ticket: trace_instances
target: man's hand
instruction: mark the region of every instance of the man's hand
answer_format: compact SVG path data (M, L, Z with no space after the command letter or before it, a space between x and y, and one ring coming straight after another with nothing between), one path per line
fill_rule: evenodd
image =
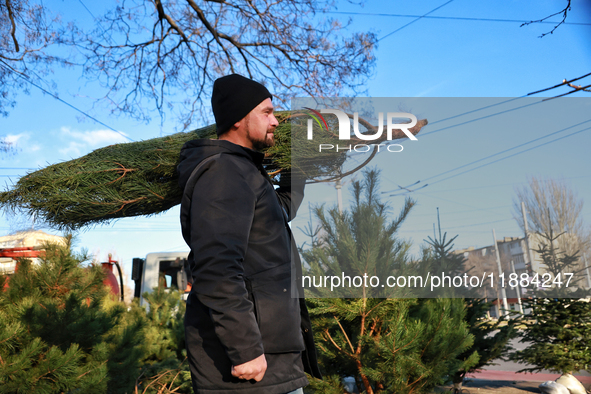
M237 366L232 366L232 370L231 375L240 379L248 380L253 379L258 382L262 380L267 368L267 363L264 354L252 360Z

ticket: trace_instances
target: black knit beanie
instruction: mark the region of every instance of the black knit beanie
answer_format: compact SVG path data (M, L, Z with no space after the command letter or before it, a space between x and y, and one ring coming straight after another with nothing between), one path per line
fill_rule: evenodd
M238 74L232 74L217 79L214 83L211 102L214 115L216 122L216 131L218 136L229 130L234 124L242 119L263 101L267 98L272 98L272 96L265 86L259 83Z

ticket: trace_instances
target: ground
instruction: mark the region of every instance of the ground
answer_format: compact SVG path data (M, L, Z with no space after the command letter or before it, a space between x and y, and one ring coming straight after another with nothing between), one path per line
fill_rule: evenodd
M536 393L541 393L538 387L541 383L551 380L555 380L561 375L544 373L534 374L518 374L514 372L500 371L494 371L490 370L471 375L464 384L462 393L467 394L513 394ZM588 392L591 392L591 376L587 373L582 373L587 376L576 375L577 379L584 385ZM435 389L432 394L449 392L452 386L450 385Z
M528 365L520 364L511 361L495 360L493 365L487 366L485 370L472 374L468 375L469 380L462 385L467 391L462 392L466 394L512 394L535 393L541 393L538 387L543 382L556 380L560 375L544 370L539 373L531 374L517 373L516 371L528 367ZM574 374L591 394L591 373L584 371ZM520 342L520 339L512 339L511 344L514 350L522 350L527 347L527 343ZM445 386L433 392L438 393L449 392L450 386Z
M499 381L476 379L472 379L464 383L462 393L469 394L513 394L534 393L538 393L542 392L537 388L541 382L525 381ZM434 393L442 393L449 392L451 386L446 386L435 390Z

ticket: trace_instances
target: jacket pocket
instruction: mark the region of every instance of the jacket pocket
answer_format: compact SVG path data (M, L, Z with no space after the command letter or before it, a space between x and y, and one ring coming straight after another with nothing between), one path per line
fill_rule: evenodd
M301 323L299 299L291 297L291 273L290 264L284 264L272 269L253 275L247 279L247 287L253 302L257 321L262 338L265 353L282 353L303 351L305 347L301 331Z

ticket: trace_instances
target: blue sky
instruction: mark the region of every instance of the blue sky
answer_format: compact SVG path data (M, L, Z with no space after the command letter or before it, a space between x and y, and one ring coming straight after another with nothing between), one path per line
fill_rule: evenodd
M339 0L338 12L330 16L351 20L353 29L375 31L380 39L375 72L367 86L370 97L440 98L441 105L455 104L447 111L424 113L431 123L419 134L417 143L404 142L405 152L390 163L376 162L382 170L382 191L393 190L472 162L580 122L589 111L590 93L577 93L576 116L559 112L540 125L538 117L549 116L547 108L560 110L562 104L538 110L518 112L519 126L486 128L475 122L472 126L450 128L427 134L454 123L433 123L466 107L484 105L483 99L460 101L454 98L518 97L591 72L591 7L589 1L575 0L567 22L550 35L538 37L553 28L554 24L537 24L521 27L519 22L543 18L562 9L566 2L561 0L467 1L368 1L363 7ZM583 213L585 222L591 222L591 176L588 149L591 144L591 130L576 134L438 183L432 183L445 177L434 178L430 186L411 194L419 202L400 232L401 236L413 242L415 253L425 237L431 235L437 206L441 212L442 230L458 236L455 247L483 246L491 244L493 227L498 237L522 235L511 214L514 188L524 185L529 175L563 177L586 203ZM15 143L18 153L1 158L0 178L9 184L31 169L81 156L99 147L126 141L125 137L83 117L71 108L31 87L30 95L19 94L17 105L6 118L0 118L0 133ZM150 252L187 250L178 226L178 208L164 214L147 218L129 218L78 233L78 246L86 248L103 261L110 252L122 262L129 274L132 257L143 257ZM157 117L149 124L142 124L123 117L111 117L108 108L90 108L89 98L100 93L72 70L54 74L61 97L134 140L147 139L172 133L175 126L172 122L161 123ZM334 185L308 187L308 197L294 226L300 244L306 239L296 230L309 219L308 201L336 204ZM0 233L5 234L27 226L28 219L3 215L0 219ZM90 15L80 2L69 2L67 13L87 22ZM384 196L396 214L405 196L389 197L387 192ZM94 14L100 14L99 3L86 3ZM424 15L441 6L427 18L418 19L412 15ZM564 87L548 93L566 93ZM590 77L579 82L589 85ZM351 183L345 178L344 191ZM62 2L55 1L57 7L65 7ZM495 157L499 159L519 150ZM555 137L559 138L572 132L568 131ZM467 171L477 165L462 168Z

